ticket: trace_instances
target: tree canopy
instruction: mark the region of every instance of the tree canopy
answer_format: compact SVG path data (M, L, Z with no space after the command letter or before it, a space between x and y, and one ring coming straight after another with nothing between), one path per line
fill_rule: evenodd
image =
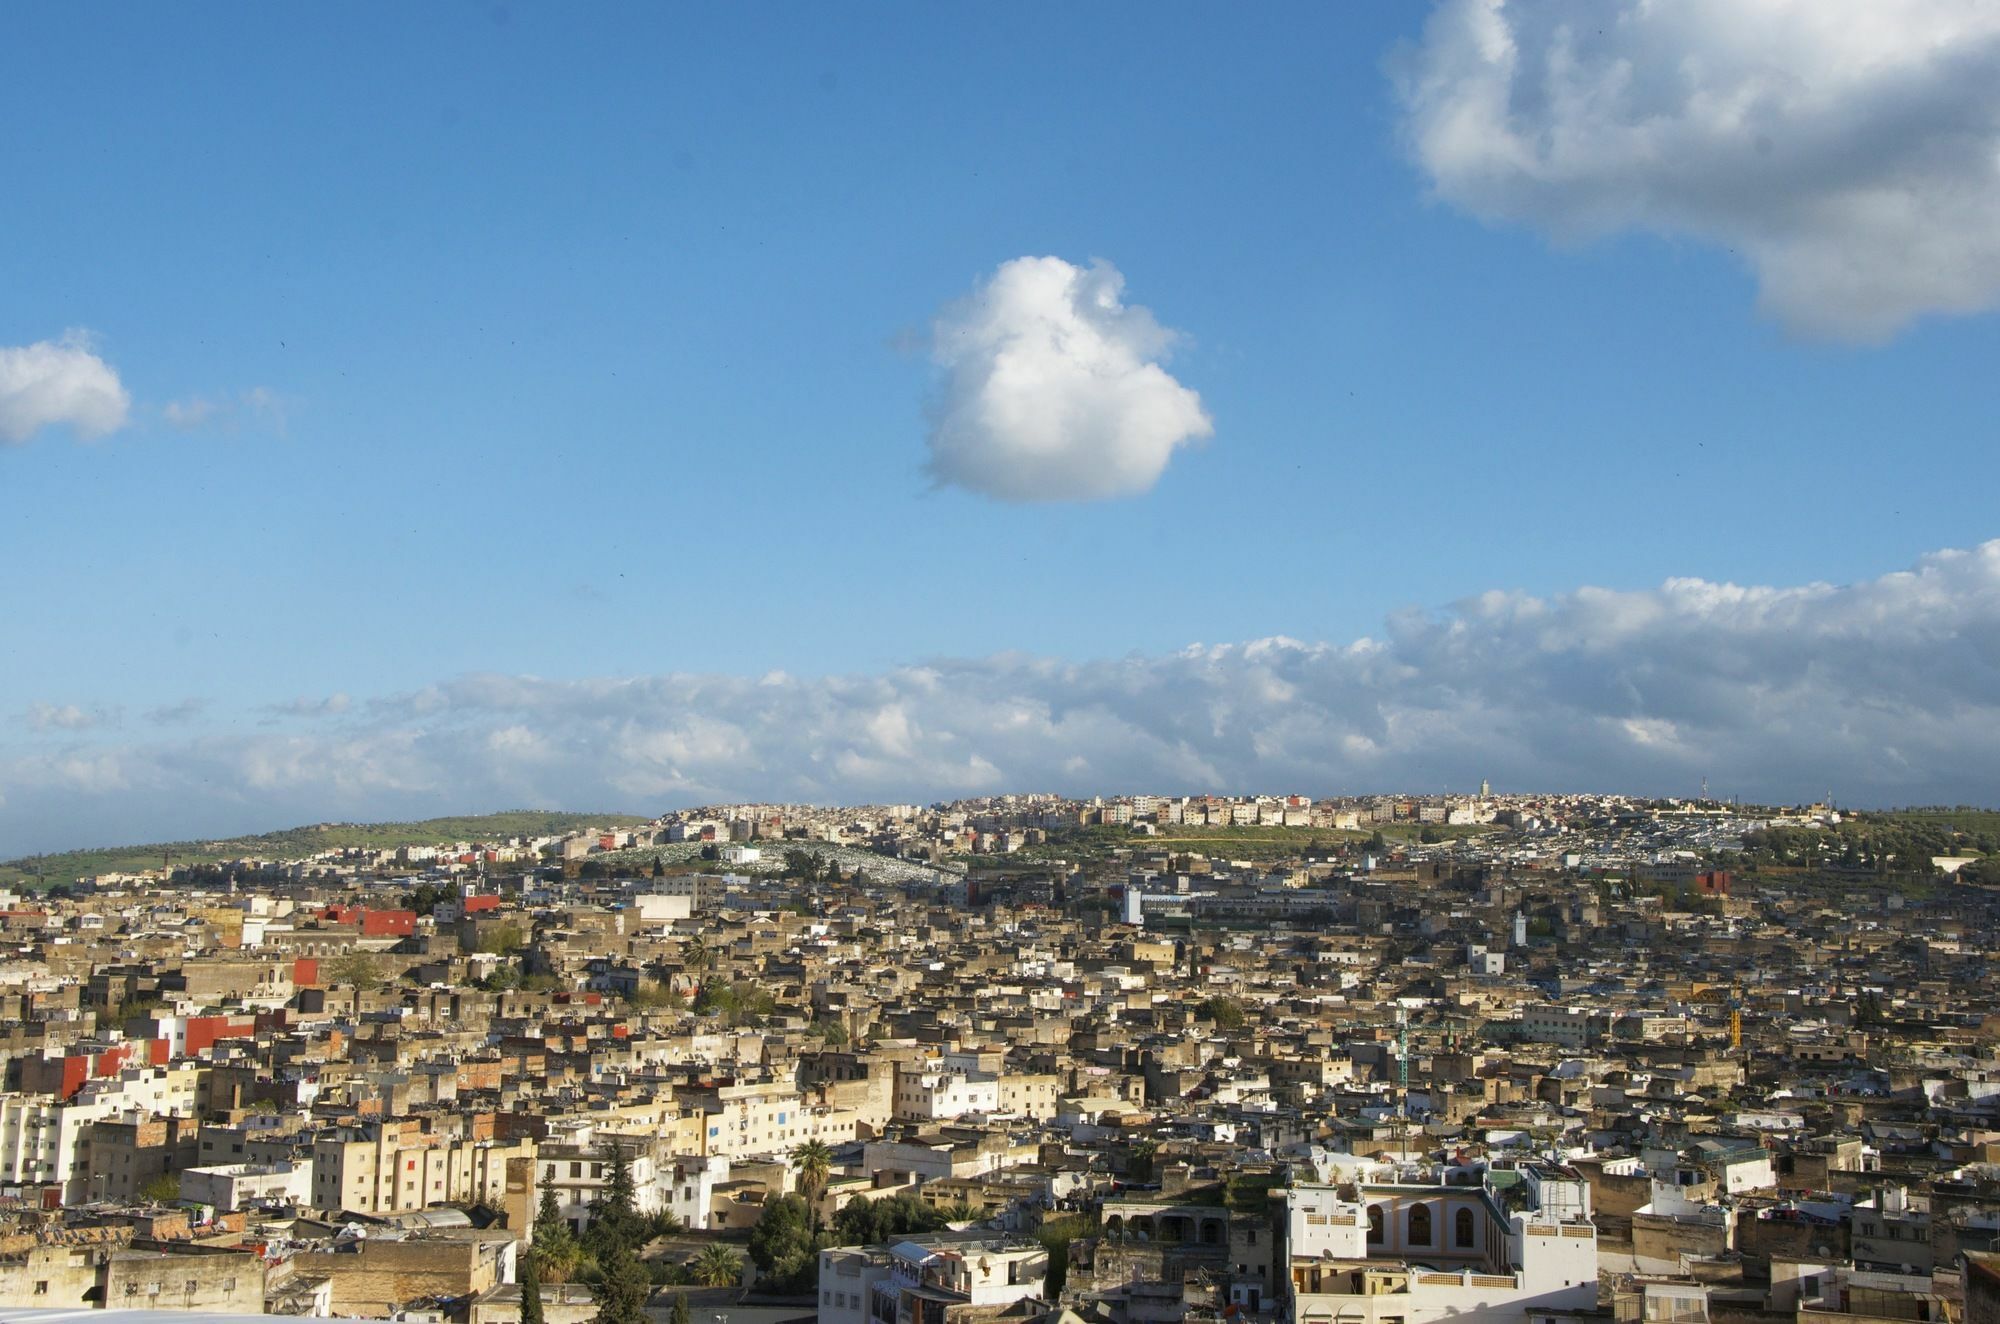
M818 1269L818 1246L812 1227L812 1218L806 1201L797 1195L788 1195L767 1204L763 1214L752 1229L748 1246L750 1257L759 1270L759 1284L779 1294L801 1293L816 1290Z

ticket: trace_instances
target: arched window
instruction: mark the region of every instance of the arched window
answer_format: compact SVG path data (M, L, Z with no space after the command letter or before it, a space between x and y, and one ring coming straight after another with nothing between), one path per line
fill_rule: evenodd
M1367 1242L1372 1245L1381 1245L1384 1241L1384 1218L1381 1206L1370 1206L1367 1212L1368 1222Z
M1412 1246L1428 1246L1433 1244L1433 1217L1430 1207L1425 1204L1417 1204L1410 1209L1408 1225L1408 1240Z
M1455 1215L1455 1227L1454 1238L1456 1247L1469 1249L1474 1247L1476 1236L1474 1212L1467 1208L1460 1208Z

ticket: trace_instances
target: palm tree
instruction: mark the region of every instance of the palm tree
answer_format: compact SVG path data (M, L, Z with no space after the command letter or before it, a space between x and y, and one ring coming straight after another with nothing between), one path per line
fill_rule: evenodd
M707 1287L730 1287L741 1283L742 1271L741 1259L735 1252L720 1244L712 1244L704 1249L689 1265L695 1282Z
M715 961L715 954L710 948L704 935L697 933L690 937L683 950L683 957L688 966L698 971L706 971L713 968Z
M829 1146L816 1138L801 1142L791 1149L790 1157L800 1191L813 1213L817 1225L819 1203L825 1192L830 1178L833 1155Z
M551 1284L558 1284L571 1280L582 1262L581 1250L569 1225L561 1216L552 1187L543 1187L533 1230L533 1245L530 1253L535 1260L539 1278Z

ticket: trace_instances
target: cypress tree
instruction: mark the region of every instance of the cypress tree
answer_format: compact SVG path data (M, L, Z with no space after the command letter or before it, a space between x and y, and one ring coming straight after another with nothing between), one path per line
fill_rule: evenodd
M595 1324L648 1324L644 1309L651 1292L651 1281L644 1266L631 1246L621 1238L611 1242L599 1260L600 1281L591 1288L599 1308Z
M540 1291L539 1256L535 1250L530 1248L521 1267L519 1280L521 1289L520 1324L543 1324L543 1311Z

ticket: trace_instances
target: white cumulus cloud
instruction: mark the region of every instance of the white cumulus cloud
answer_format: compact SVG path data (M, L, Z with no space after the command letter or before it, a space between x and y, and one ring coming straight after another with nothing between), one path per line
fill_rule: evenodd
M0 856L98 839L107 821L129 835L174 838L332 818L383 819L534 803L632 811L758 799L826 802L907 801L1014 790L1351 793L1472 788L1485 776L1504 789L1692 793L1705 775L1717 792L1776 802L1834 795L1861 804L1985 802L2000 783L2000 541L1927 555L1913 568L1846 585L1757 586L1678 578L1641 591L1585 587L1546 597L1490 590L1441 610L1401 613L1373 637L1342 644L1275 638L1115 659L1066 661L1009 654L832 677L673 674L580 679L475 674L349 704L342 695L279 706L289 716L340 715L341 720L262 726L260 709L204 718L199 734L131 740L123 727L87 721L87 710L37 706L41 729L16 749L0 748L0 799L8 805Z
M1525 222L1563 238L1584 238L1629 229L1690 236L1736 250L1756 274L1763 308L1802 335L1861 341L1883 340L1923 314L1978 314L2000 302L2000 4L1967 0L1442 0L1418 44L1393 60L1409 143L1439 196L1488 220Z
M1123 303L1123 278L1113 265L1099 260L1084 268L1056 257L1022 257L1003 264L969 296L944 309L933 325L930 351L944 375L928 431L929 471L936 480L1011 502L1089 500L1142 494L1155 484L1178 448L1212 434L1212 423L1196 392L1182 385L1162 366L1177 338L1144 308Z
M113 432L126 425L131 401L115 370L94 352L88 335L72 331L60 339L15 347L0 346L0 443L23 443L47 427L66 426L79 438L96 438Z

